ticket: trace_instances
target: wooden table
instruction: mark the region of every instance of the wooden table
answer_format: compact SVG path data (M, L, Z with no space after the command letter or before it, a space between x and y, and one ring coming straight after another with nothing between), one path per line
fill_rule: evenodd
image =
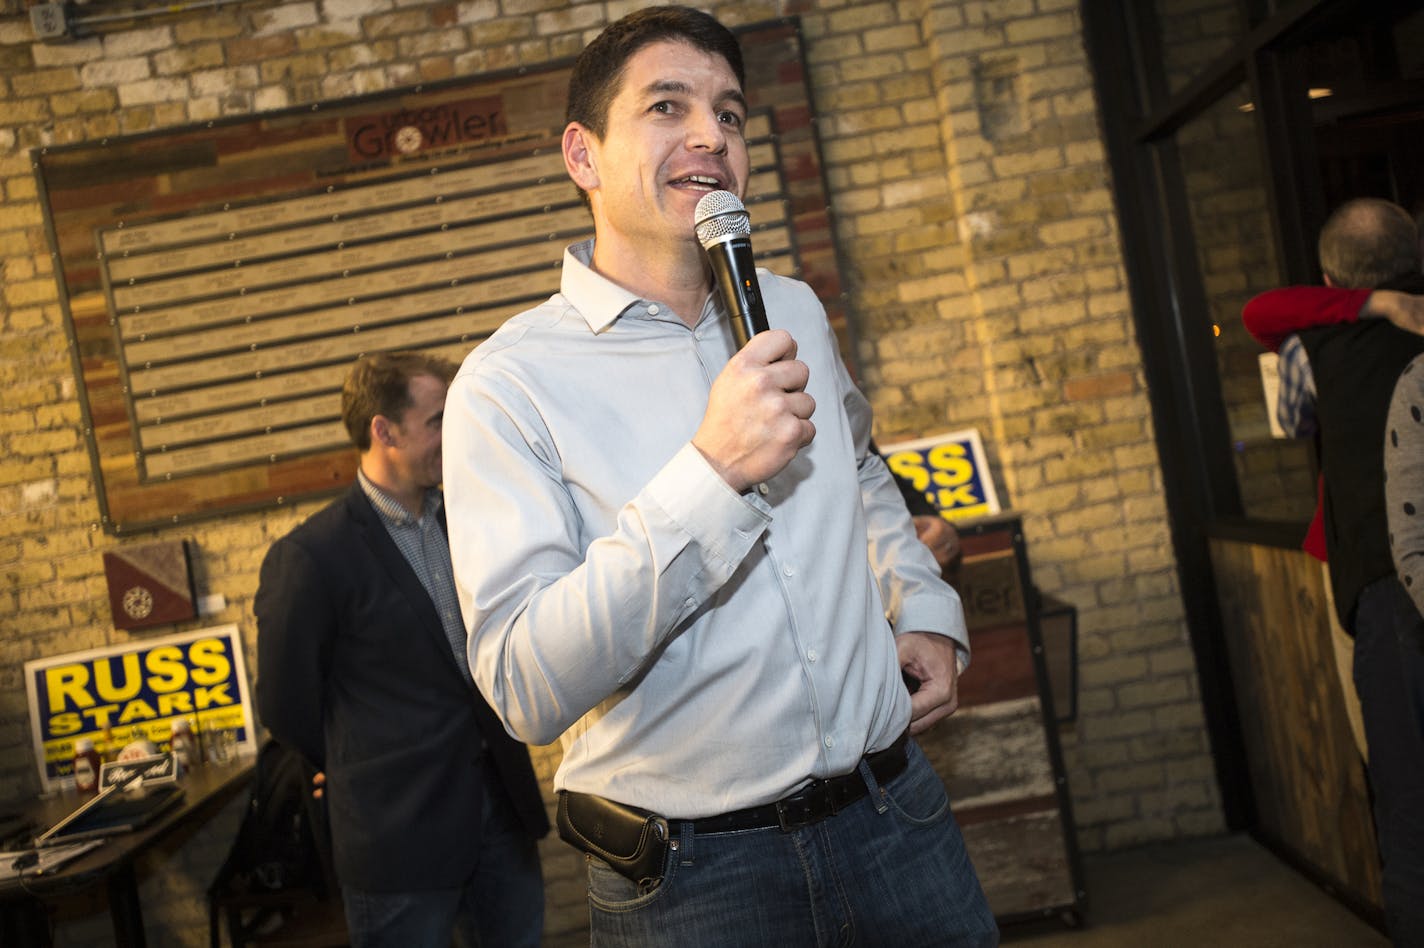
M249 785L255 758L245 755L233 763L223 765L210 763L186 773L179 782L184 789L183 801L143 828L106 838L104 844L47 874L0 882L0 931L21 946L48 946L50 940L42 903L66 897L94 885L105 885L117 948L142 948L146 943L135 868L136 860L173 831L197 821L207 820L237 793ZM36 826L47 828L76 808L81 801L72 791L39 801L26 813Z

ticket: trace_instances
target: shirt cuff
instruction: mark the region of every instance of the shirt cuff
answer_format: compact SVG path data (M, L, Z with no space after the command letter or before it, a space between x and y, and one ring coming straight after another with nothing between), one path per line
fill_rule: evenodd
M904 603L900 615L895 618L894 629L896 634L914 631L946 636L955 642L961 671L968 667L972 654L962 606L957 594L951 589L949 598L921 595Z
M648 497L701 546L733 569L744 559L754 542L762 535L771 519L769 511L750 497L740 495L718 475L698 449L689 442L681 448L648 485Z

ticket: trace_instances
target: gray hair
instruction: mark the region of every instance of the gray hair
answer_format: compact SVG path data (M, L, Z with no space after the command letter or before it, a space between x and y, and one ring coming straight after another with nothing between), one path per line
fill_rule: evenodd
M1342 204L1328 218L1321 231L1318 250L1322 271L1336 287L1364 289L1375 288L1386 282L1418 272L1420 268L1419 230L1406 209L1391 202L1375 198L1357 198Z

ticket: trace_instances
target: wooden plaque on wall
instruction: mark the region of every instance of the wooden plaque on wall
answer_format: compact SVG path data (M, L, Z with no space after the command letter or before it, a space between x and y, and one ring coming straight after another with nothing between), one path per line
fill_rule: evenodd
M198 617L189 545L184 539L133 546L122 546L102 553L111 612L115 628L131 630L175 623Z
M563 168L560 145L569 62L162 131L34 152L105 530L122 533L332 492L354 477L355 457L339 420L339 386L352 361L369 352L420 347L458 360L509 317L557 292L563 247L589 234L591 222ZM790 19L740 30L746 63L752 174L747 193L758 265L806 280L819 292L849 361L849 336L797 21Z

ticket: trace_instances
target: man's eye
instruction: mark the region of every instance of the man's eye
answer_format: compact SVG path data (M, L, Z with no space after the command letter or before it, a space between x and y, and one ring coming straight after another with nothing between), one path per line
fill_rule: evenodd
M672 103L665 101L661 101L653 104L650 110L662 114L669 114L672 110Z
M739 129L743 123L743 119L741 115L735 112L729 111L722 111L719 116L719 120L723 123Z

